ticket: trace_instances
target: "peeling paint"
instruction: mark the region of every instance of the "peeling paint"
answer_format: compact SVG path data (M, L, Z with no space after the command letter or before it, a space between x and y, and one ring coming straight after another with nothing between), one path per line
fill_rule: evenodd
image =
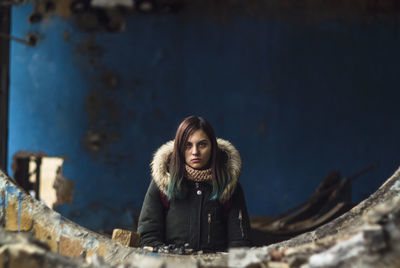
M121 87L121 81L119 73L112 70L107 66L101 63L102 58L104 54L103 48L98 45L93 35L90 38L86 39L78 45L75 51L77 56L79 56L79 60L83 62L82 67L93 74L90 78L91 87L85 101L85 108L89 123L88 129L82 138L81 143L82 147L91 154L95 161L101 161L109 163L113 165L118 162L118 156L110 151L109 144L117 142L121 140L120 124L123 119L120 101L113 95L110 96L110 90L115 91Z

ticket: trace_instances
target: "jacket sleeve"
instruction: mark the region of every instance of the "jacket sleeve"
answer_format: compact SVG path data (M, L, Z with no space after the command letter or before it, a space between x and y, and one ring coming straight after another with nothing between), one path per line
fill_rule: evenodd
M164 243L165 235L165 210L160 197L160 192L157 186L153 180L152 180L146 194L140 214L139 218L138 227L138 232L140 236L140 246L151 246L153 247L158 246Z
M227 222L228 234L228 247L249 247L253 245L249 239L250 227L250 223L243 190L240 184L238 184L234 193L231 199L232 205L230 210L229 210Z

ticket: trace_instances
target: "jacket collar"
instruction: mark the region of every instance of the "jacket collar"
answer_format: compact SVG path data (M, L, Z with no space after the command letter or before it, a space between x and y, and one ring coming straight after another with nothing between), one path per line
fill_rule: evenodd
M170 175L168 171L168 160L173 151L174 143L174 139L166 143L159 148L154 154L153 159L150 165L151 167L152 178L162 193L167 195L167 191L170 180ZM218 138L217 141L219 148L226 153L228 157L227 161L226 166L230 179L222 194L219 199L222 202L229 200L236 188L239 179L241 168L241 159L239 153L235 147L228 141Z

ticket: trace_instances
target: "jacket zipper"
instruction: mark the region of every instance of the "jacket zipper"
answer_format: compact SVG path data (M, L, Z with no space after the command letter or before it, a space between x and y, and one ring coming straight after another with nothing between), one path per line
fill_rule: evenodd
M239 210L239 214L238 216L240 227L242 238L244 238L243 222L242 221L242 210Z
M211 213L208 213L208 244L210 244L210 240L211 226Z

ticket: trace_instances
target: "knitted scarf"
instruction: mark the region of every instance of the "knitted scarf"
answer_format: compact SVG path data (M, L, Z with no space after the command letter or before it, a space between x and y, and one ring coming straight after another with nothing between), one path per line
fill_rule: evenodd
M195 182L199 182L208 181L212 180L213 174L212 175L212 170L211 168L203 170L198 170L191 167L187 165L185 165L186 173L188 179L193 181Z

